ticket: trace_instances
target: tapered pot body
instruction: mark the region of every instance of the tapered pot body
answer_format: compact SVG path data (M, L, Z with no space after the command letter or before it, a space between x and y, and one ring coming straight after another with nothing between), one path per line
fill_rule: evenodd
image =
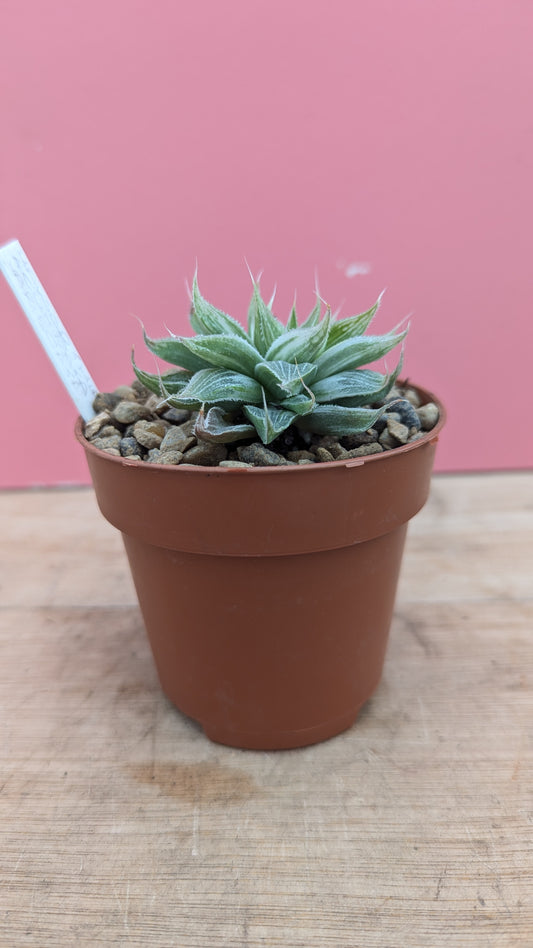
M420 440L380 455L314 465L243 469L153 465L105 454L85 441L80 420L75 431L86 452L98 503L104 516L121 531L162 688L174 705L200 723L208 736L219 742L244 748L275 749L303 746L332 736L349 727L381 678L408 521L427 500L436 443L445 416L441 405L439 426ZM424 402L436 398L419 389Z

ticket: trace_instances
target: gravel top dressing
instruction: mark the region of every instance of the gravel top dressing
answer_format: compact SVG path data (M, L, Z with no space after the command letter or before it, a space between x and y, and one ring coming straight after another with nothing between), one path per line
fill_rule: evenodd
M199 412L169 407L167 403L136 380L130 385L121 386L110 393L98 393L93 404L96 415L85 426L85 437L96 447L112 455L135 458L150 463L174 465L187 464L206 466L237 467L271 466L320 463L382 453L421 438L435 426L439 417L438 407L432 402L422 405L416 390L398 382L389 393L381 416L368 431L349 434L338 438L332 434L318 435L290 427L267 447L257 439L231 444L212 442L196 437L195 432Z

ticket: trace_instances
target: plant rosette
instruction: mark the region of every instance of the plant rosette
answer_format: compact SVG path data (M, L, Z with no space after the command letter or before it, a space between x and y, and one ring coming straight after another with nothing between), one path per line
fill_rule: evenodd
M428 497L435 447L446 416L437 398L419 387L398 381L404 353L390 375L366 368L404 341L406 328L376 337L367 333L380 301L361 315L336 320L318 299L309 317L299 326L294 306L285 326L276 318L254 282L247 329L202 298L195 275L190 318L195 337L144 338L153 354L178 367L165 374L144 372L133 363L135 382L95 399L96 416L85 425L78 419L75 433L85 450L99 506L104 516L121 531L162 689L180 710L199 722L212 740L242 748L277 749L304 746L333 736L351 726L381 678L408 521L420 510Z

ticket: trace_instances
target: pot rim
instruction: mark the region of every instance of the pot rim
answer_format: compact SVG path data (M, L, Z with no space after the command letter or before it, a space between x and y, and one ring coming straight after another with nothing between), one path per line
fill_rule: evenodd
M447 419L446 409L438 397L428 390L409 382L409 387L414 389L423 396L423 404L434 402L439 410L439 419L432 429L416 440L381 453L348 459L344 459L306 464L300 464L253 466L246 468L230 468L214 466L187 464L168 465L152 463L127 457L112 455L96 447L85 437L83 429L84 422L80 415L76 420L74 432L76 438L85 450L109 462L123 467L162 470L166 472L180 472L184 475L198 473L214 475L238 474L247 476L291 474L297 471L301 473L318 469L349 468L375 463L386 458L390 461L393 456L403 455L427 443L436 443Z

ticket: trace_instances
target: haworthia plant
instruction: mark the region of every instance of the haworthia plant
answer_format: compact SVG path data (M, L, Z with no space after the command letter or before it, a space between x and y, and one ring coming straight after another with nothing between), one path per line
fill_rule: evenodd
M259 436L264 445L270 443L291 426L310 432L341 436L369 429L384 411L382 404L401 370L403 351L393 372L386 375L364 367L383 357L404 340L408 330L394 331L384 335L365 335L377 311L381 298L364 313L343 319L334 319L328 306L323 314L319 297L309 316L299 325L294 304L285 326L272 312L272 302L263 301L258 283L254 281L247 328L202 298L196 274L193 281L190 320L195 335L191 337L169 335L161 340L144 336L149 351L179 369L161 374L152 374L138 368L132 358L135 374L143 384L173 407L199 410L195 433L200 439L230 443Z

